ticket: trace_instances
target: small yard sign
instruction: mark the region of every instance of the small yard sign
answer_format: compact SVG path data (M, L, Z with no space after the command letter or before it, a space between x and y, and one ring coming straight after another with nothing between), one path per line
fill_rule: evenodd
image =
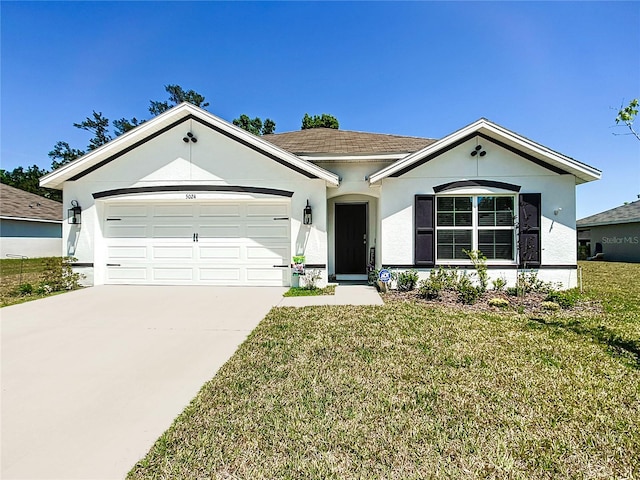
M391 272L387 269L381 269L379 273L379 279L381 282L388 283L391 279Z

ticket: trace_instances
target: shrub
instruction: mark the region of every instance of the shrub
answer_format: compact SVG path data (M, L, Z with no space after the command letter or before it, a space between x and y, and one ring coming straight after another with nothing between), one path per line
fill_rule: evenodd
M314 290L318 288L316 283L321 279L321 274L320 270L316 269L312 269L306 271L303 277L304 281L304 288L308 290Z
M496 291L502 291L506 286L506 279L503 277L499 277L499 278L492 280L493 289Z
M514 296L519 295L524 295L531 292L537 292L546 293L552 291L552 284L549 282L545 282L537 278L538 272L536 271L527 272L523 271L518 274L518 276L515 287L507 288L507 293Z
M17 292L18 294L23 296L30 295L33 293L33 286L29 283L22 283L24 284L20 284L17 288Z
M503 298L497 297L496 297L489 299L488 304L491 306L502 308L506 308L510 305L509 301Z
M554 302L564 309L573 308L577 304L581 297L580 293L578 289L574 288L569 290L559 291L550 291L546 297L544 301L550 302Z
M474 285L468 276L463 276L459 279L457 289L459 302L470 305L475 303L478 299L482 293L482 287Z
M469 258L473 264L477 274L480 284L480 289L483 293L487 290L488 284L488 272L486 262L486 257L481 251L477 250L462 250Z
M413 291L417 284L418 284L419 278L418 272L414 269L410 269L412 270L404 271L399 273L397 279L397 289L400 291Z
M419 282L418 291L419 296L426 299L431 300L437 299L443 289L442 283L431 274L430 277Z
M551 301L544 301L541 303L541 307L545 310L552 311L556 311L560 309L560 305L558 303Z
M71 264L75 259L71 257L51 257L45 259L45 265L41 280L41 285L45 285L49 287L51 292L66 290L71 290L79 288L80 274L73 272Z

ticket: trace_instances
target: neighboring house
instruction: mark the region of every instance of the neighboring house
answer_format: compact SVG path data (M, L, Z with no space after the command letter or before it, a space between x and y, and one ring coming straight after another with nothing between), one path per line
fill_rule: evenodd
M583 256L596 257L606 261L629 262L640 263L640 200L627 204L581 219L577 221L578 242L580 250L585 251Z
M62 203L0 183L0 257L5 258L9 255L17 255L29 257L37 257L58 256L62 255Z
M305 255L307 267L321 270L324 281L336 275L338 279L366 279L368 264L399 269L417 268L424 277L433 266L471 267L464 250L480 249L485 253L491 274L514 282L518 268L536 269L543 280L560 282L567 287L576 284L575 186L600 178L601 172L482 118L440 140L325 129L315 129L257 137L191 104L181 104L41 179L41 186L63 189L65 213L73 201L82 206L81 224L64 224L65 252L94 267L94 283L155 284L290 285L292 255ZM311 209L311 224L304 224L306 205Z

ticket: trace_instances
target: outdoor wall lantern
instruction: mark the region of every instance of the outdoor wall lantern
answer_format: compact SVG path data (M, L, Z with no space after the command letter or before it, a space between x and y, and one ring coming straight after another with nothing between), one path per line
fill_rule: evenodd
M306 225L311 225L312 223L312 211L307 198L307 204L303 211L303 224Z
M72 200L71 203L72 208L68 209L68 223L73 224L81 224L81 208L79 205L77 200Z

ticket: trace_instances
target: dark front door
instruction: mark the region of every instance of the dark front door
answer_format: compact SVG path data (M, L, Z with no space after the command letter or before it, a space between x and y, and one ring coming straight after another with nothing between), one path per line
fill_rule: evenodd
M336 274L366 274L367 228L366 229L367 211L367 204L335 204L335 248Z

